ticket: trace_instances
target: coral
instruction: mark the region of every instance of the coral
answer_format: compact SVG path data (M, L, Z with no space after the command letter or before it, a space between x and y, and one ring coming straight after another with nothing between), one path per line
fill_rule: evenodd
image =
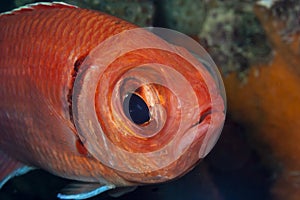
M299 29L300 25L296 23L292 31L290 23L294 24L299 19L297 13L287 9L284 11L288 13L278 15L277 11L281 2L276 2L271 10L260 6L255 6L255 12L262 24L268 37L271 41L275 53L274 58L269 64L252 65L248 74L246 83L242 83L237 77L237 73L233 73L225 78L225 84L227 91L228 102L231 114L235 121L245 125L248 129L249 137L254 139L253 145L260 149L260 153L266 160L269 165L274 170L275 183L271 191L274 199L282 199L293 200L299 199L300 193L299 189L300 185L300 148L299 144L300 138L299 131L300 123L299 119L300 107L300 94L299 90L300 80L299 71L300 61L300 34ZM285 20L286 18L281 16L289 16L290 20Z

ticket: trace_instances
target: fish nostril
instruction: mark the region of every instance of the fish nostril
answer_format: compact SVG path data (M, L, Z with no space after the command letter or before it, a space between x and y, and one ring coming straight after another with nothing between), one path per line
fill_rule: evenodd
M150 114L149 109L146 103L141 97L136 94L132 93L129 93L125 98L123 104L123 110L128 119L129 119L133 122L138 125L140 125L144 124L150 120Z

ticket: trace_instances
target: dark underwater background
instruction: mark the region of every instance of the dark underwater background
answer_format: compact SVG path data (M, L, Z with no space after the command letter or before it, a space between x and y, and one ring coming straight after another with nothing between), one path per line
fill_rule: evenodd
M291 110L290 114L281 113L277 114L277 106L269 107L261 102L267 101L268 91L280 88L280 82L274 78L276 84L248 86L249 90L239 90L246 84L251 84L251 72L256 69L260 72L272 70L272 74L277 68L274 59L281 51L284 46L277 45L278 41L268 29L275 23L284 24L278 32L283 41L288 37L299 36L300 24L300 2L296 0L278 1L259 1L251 0L242 1L202 0L126 0L122 1L114 0L86 0L80 1L70 0L64 2L75 4L81 7L99 10L125 19L141 26L158 26L177 30L190 36L199 42L206 48L221 71L226 87L228 99L228 112L224 129L218 142L209 155L202 160L192 171L177 180L167 183L139 187L134 191L117 198L119 200L182 200L253 200L284 199L289 200L300 199L299 163L289 160L289 156L300 158L300 150L291 152L287 150L286 145L296 146L300 138L298 114L291 111L296 107L291 108L286 104L282 105L278 103L278 107L284 107ZM15 200L19 199L38 200L51 200L56 199L56 194L70 181L52 175L42 170L36 170L10 180L0 191L0 200ZM0 0L0 12L4 12L28 3L37 2L28 0L18 0L12 1ZM298 74L300 65L299 59L300 55L299 39L297 40L295 54L289 54L299 65L295 68L288 66L292 74ZM284 92L285 97L300 106L299 95L292 95ZM116 199L104 193L92 198L102 200ZM285 123L280 120L284 119L293 123L276 128L276 124ZM292 168L295 175L292 179L288 178ZM270 99L280 99L281 96L270 96ZM263 17L270 17L269 22L265 22ZM294 41L283 43L288 46ZM263 91L260 93L252 93L252 91ZM288 139L289 143L280 143ZM263 74L257 77L263 79ZM268 79L268 84L274 79ZM265 95L258 96L264 91ZM273 119L272 116L281 116ZM233 73L237 79L232 78ZM295 94L300 93L296 89ZM295 82L300 83L300 79Z

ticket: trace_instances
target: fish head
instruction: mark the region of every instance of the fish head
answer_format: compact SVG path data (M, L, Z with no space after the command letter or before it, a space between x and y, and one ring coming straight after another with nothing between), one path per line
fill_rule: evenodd
M217 68L208 54L197 42L185 35L171 30L151 27L151 28L137 28L124 31L107 39L92 50L81 64L75 80L72 103L74 122L82 143L89 153L103 165L111 169L129 181L137 183L152 183L168 181L184 174L194 167L198 162L208 154L218 139L224 124L226 109L226 98L223 83Z

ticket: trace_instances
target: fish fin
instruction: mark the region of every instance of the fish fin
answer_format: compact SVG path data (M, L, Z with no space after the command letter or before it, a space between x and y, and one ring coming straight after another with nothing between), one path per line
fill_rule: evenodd
M5 15L13 15L25 12L32 11L38 9L44 9L61 8L78 8L78 7L73 5L62 2L37 2L39 3L34 3L25 5L7 12L1 13L0 16Z
M34 169L35 168L31 167L25 165L20 162L15 160L12 158L1 152L0 153L0 187L1 189L3 185L12 178L16 176L22 175L28 172L29 171Z
M60 199L73 199L75 200L86 199L97 195L111 189L113 189L117 186L111 184L91 183L73 183L68 185L60 192L62 193L58 193L57 197Z
M108 194L112 197L117 198L124 195L125 194L129 193L133 191L138 187L136 186L130 186L126 187L120 187L113 189L109 191L108 190Z

